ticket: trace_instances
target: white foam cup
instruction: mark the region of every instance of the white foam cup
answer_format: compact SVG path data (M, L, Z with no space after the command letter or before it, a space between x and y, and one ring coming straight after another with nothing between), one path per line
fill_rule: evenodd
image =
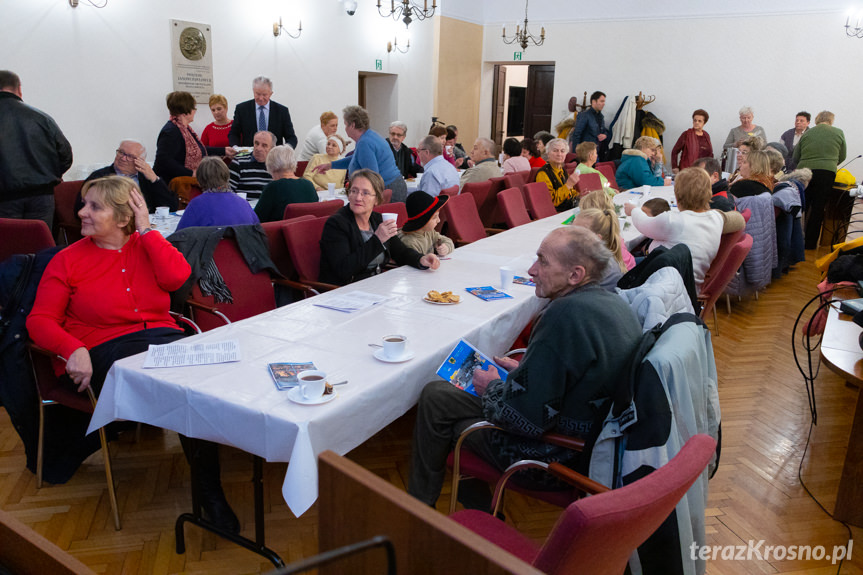
M512 285L515 274L514 270L507 266L501 266L500 269L500 274L501 290L506 291L510 289Z

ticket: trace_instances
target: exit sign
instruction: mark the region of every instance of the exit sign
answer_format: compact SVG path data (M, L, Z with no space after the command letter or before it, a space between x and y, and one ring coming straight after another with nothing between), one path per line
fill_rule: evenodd
M378 59L376 59L375 64L375 70L379 70L378 71L382 70L382 60Z
M515 53L514 51L513 60L516 61L521 61L522 59L522 52L518 51L516 51Z

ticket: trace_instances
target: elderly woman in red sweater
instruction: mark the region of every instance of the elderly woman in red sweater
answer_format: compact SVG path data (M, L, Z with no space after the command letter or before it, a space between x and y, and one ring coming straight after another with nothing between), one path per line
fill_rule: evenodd
M111 366L116 360L148 350L148 345L172 343L185 335L170 315L170 292L180 288L192 271L181 253L156 231L150 228L148 208L136 184L130 179L118 175L89 181L83 187L84 206L79 212L84 238L58 253L49 263L41 279L33 307L26 324L30 336L35 343L63 359L55 364L55 372L69 385L76 385L80 393L91 387L98 393ZM217 444L201 441L197 452L186 457L200 460L198 480L204 509L210 519L227 530L239 532L239 523L226 501L220 485ZM189 443L181 436L185 449Z
M671 153L673 173L677 174L680 170L690 167L696 159L703 157L713 157L713 150L710 136L703 128L710 116L704 109L696 109L692 115L693 127L683 132L674 146Z

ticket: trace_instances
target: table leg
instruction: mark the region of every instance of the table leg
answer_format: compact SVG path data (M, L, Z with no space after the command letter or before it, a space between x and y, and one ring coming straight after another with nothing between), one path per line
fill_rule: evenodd
M834 510L834 518L859 527L863 527L863 393L859 393L858 397L841 478Z
M195 480L197 472L197 464L194 459L191 465L192 500L193 512L181 514L177 519L175 525L176 550L179 555L185 553L185 544L184 525L188 522L217 535L262 556L271 562L276 568L286 565L279 555L265 546L263 491L263 459L258 456L253 456L253 476L255 523L255 541L224 530L202 517L201 510L199 489ZM189 438L192 443L193 450L197 439Z

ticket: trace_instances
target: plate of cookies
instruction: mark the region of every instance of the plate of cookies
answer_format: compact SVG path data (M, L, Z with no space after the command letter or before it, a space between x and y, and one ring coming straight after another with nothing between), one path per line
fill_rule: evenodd
M454 294L450 291L439 292L431 289L423 299L425 301L431 304L440 305L454 305L460 303L460 296Z

